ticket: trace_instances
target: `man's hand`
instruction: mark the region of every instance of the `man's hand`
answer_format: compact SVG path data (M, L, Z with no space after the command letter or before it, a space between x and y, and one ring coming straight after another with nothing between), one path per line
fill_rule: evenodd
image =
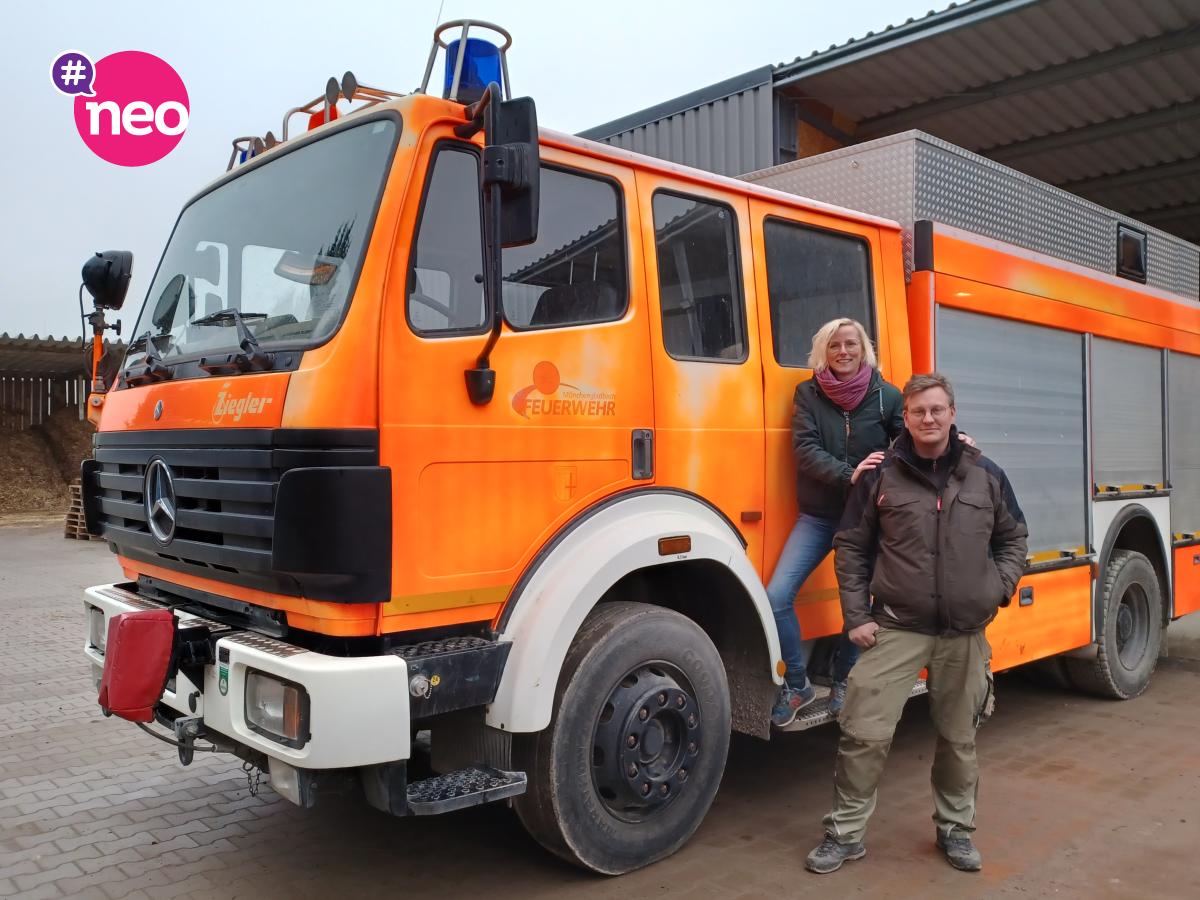
M878 624L874 622L869 622L863 625L855 627L848 632L848 636L851 642L861 649L868 649L872 647L876 644L876 633L879 628Z
M865 472L875 468L883 461L885 455L883 451L875 451L868 455L856 468L852 474L850 481L852 485L856 483L860 476Z

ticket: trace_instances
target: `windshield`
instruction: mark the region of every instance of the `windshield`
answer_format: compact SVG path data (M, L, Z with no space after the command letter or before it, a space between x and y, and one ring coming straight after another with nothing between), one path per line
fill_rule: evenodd
M342 131L291 152L231 180L195 201L183 211L168 245L131 338L128 362L144 357L148 347L140 341L148 332L154 341L151 350L166 364L203 354L238 352L238 317L221 311L233 308L263 349L308 347L326 339L339 324L368 239L377 200L398 128L394 119L379 119Z

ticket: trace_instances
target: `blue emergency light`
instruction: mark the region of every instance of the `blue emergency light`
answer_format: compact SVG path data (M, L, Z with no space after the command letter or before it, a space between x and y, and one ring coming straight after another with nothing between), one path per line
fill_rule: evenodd
M457 101L466 104L474 103L481 98L490 82L495 82L503 88L501 50L495 45L485 40L467 37L457 94ZM459 50L463 42L461 38L449 42L445 56L444 97L451 98Z

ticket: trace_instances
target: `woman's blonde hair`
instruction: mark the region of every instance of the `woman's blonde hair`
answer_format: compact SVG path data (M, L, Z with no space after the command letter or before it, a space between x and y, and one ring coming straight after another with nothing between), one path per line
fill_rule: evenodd
M863 325L856 320L848 318L838 318L828 322L815 333L809 358L809 367L816 372L821 372L828 368L827 354L828 346L839 329L844 326L853 326L863 347L863 363L873 368L877 368L877 358L872 344Z

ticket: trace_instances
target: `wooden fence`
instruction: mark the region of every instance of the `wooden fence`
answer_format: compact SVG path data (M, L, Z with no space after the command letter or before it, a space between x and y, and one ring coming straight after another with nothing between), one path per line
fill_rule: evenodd
M85 379L73 376L25 376L0 374L0 430L13 431L22 431L45 422L50 415L64 407L73 407L81 420L85 417L85 408L87 393Z

